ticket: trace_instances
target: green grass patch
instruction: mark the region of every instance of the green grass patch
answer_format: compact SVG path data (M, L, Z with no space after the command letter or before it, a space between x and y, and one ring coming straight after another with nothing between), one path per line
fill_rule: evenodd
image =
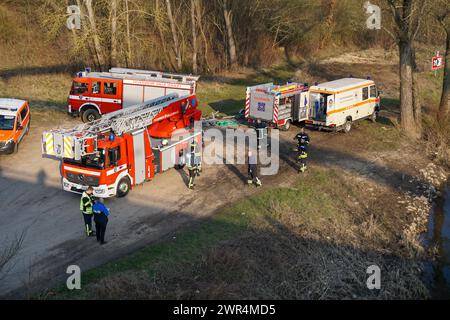
M236 114L245 107L246 87L263 83L270 82L277 84L282 84L295 76L296 67L287 64L276 65L271 68L254 71L245 71L237 76L223 77L223 81L203 81L199 84L197 93L200 103L200 108L206 116L214 112L219 112L219 115L231 116Z

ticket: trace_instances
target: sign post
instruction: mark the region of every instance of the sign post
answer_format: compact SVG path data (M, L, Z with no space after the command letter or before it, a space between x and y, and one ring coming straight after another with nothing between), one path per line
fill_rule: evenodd
M435 73L435 77L437 74L437 70L441 69L443 66L443 57L441 56L440 55L438 50L436 53L436 56L432 58L432 69Z

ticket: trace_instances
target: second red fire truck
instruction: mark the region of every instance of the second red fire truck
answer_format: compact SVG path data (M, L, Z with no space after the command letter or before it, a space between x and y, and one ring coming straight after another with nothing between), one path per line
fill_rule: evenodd
M197 109L198 102L195 95L180 97L175 93L148 101L139 105L111 113L96 121L70 129L57 129L44 132L42 142L43 156L62 160L61 168L63 189L70 192L81 193L89 186L94 187L94 196L105 198L117 196L122 198L135 186L152 179L157 175L175 166L179 161L181 149L186 155L190 145L194 141L201 146L201 128L194 130L194 122L199 121L201 117L201 111Z
M82 122L91 122L100 118L102 115L126 108L153 99L173 93L177 93L181 96L195 94L198 78L200 77L188 75L171 74L162 72L119 68L113 68L106 72L90 72L90 70L79 72L73 81L70 93L68 99L68 113L75 116L81 116Z

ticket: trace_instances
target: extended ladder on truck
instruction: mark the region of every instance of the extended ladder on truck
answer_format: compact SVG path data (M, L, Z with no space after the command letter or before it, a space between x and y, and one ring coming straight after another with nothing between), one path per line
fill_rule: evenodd
M56 129L43 132L42 153L47 156L61 159L64 158L79 160L84 156L95 153L97 148L97 141L99 134L106 133L112 133L119 136L125 133L150 126L157 115L161 113L164 109L172 103L180 99L178 94L174 93L162 97L147 101L141 104L111 113L107 114L102 118L93 122L84 124L71 129Z

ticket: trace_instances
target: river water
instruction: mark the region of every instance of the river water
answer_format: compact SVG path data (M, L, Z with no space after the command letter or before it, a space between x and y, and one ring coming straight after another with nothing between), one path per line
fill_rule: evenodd
M431 263L426 263L425 268L425 279L431 290L433 300L434 299L450 299L450 182L440 198L438 198L434 205L432 213L430 215L427 235L425 241L427 245L436 245L439 256L435 262Z

